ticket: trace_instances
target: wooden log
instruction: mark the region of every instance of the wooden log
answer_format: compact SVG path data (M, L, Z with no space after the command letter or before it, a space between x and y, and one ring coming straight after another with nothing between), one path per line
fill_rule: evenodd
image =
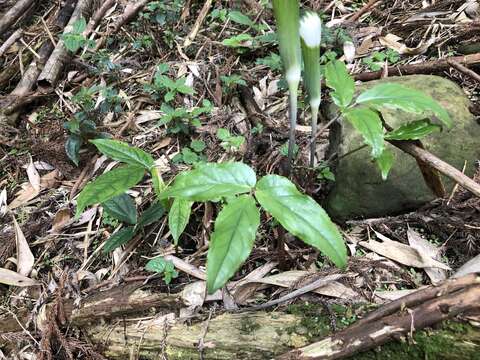
M28 8L38 1L32 0L19 0L3 15L0 19L0 37L2 37L7 30L23 15L24 15Z

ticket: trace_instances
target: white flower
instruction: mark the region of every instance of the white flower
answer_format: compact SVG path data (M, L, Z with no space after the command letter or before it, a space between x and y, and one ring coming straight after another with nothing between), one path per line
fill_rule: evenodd
M321 37L321 21L319 16L315 13L311 12L307 12L300 20L300 27L299 31L301 37L305 43L305 45L311 48L317 47L320 45Z

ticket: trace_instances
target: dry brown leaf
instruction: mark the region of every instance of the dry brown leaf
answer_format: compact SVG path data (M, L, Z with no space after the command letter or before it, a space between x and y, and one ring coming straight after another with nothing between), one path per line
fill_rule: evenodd
M374 295L382 300L384 300L393 301L410 294L415 292L419 290L417 289L401 289L403 290L382 291L376 291ZM380 303L384 303L384 301L380 301Z
M472 273L480 273L480 255L477 255L477 256L471 259L459 268L456 272L456 273L451 277L456 278Z
M206 281L196 281L185 286L181 294L181 297L185 305L189 306L193 306L200 307L202 306L205 300L206 294Z
M419 251L407 245L394 241L379 233L374 231L380 241L372 240L359 242L359 245L385 257L407 266L410 266L420 268L439 268L447 270L451 270L449 267L420 253Z
M58 180L60 173L58 170L54 170L41 177L40 182L40 191L37 190L29 183L22 184L22 189L17 194L16 198L10 203L9 208L14 209L24 205L38 196L41 190L50 188L54 187Z
M431 45L435 42L435 38L432 38L426 41L421 41L417 47L413 48L408 47L403 43L401 42L403 39L393 34L390 33L385 36L379 38L380 43L384 46L394 50L403 55L419 55L425 53Z
M32 186L36 191L40 191L40 176L34 164L32 159L30 157L30 161L26 169L27 174L29 181Z
M58 211L55 216L53 222L51 231L55 233L59 232L66 224L68 224L71 219L70 213L70 209L68 208L63 208Z
M407 235L410 246L417 250L422 254L435 260L440 261L440 256L441 250L437 247L431 243L424 239L415 231L415 230L408 228ZM433 284L435 285L443 281L447 278L447 274L444 269L436 268L426 268L424 269Z
M27 241L14 216L12 214L12 218L14 226L16 240L17 262L17 272L24 276L28 276L32 270L34 263L34 257L30 249Z
M18 273L4 268L0 268L0 283L12 286L16 286L23 287L39 285L40 284L36 281L32 279L22 275Z

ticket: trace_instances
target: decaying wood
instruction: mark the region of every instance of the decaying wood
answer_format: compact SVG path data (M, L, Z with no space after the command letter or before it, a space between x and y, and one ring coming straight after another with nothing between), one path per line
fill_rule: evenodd
M185 48L191 45L198 33L205 19L212 4L212 0L206 0L198 16L192 29L189 34L185 39L183 45L184 49Z
M447 61L450 65L459 71L465 74L478 82L480 82L480 75L475 72L467 67L459 63L454 60L451 59Z
M168 312L178 310L181 305L179 297L175 295L171 295L163 293L153 293L144 291L140 289L141 283L136 283L122 285L109 290L90 295L83 299L79 307L74 305L74 301L70 299L64 301L63 306L66 320L73 326L80 326L101 321L103 319L108 319L141 313L154 308L160 311ZM23 331L19 323L24 324L28 322L28 311L19 312L18 321L9 314L0 316L0 334L10 332Z
M98 40L95 47L95 51L99 50L104 44L106 40L111 34L119 31L122 26L123 26L135 17L138 13L150 0L141 0L139 1L132 1L127 4L123 13L116 21L112 28Z
M0 57L2 57L15 42L19 39L20 39L23 33L23 31L22 29L18 29L13 33L12 33L8 38L0 47Z
M480 64L480 53L470 54L470 55L450 57L443 59L431 61L427 61L422 63L397 66L389 66L387 69L389 76L411 75L416 74L428 74L448 70L451 66L449 62L453 61L462 64L466 66L471 65L476 65ZM378 70L380 71L366 72L354 75L355 80L362 81L368 81L380 79L385 70Z
M69 57L68 51L65 46L63 41L59 41L45 65L37 80L37 84L40 88L47 89L53 88L56 84L61 74L61 72L65 63ZM85 17L92 10L93 0L79 0L67 25L65 28L65 32L71 32L73 29L73 24L82 17Z
M34 0L19 0L6 12L0 20L0 37L23 15L24 15L27 9L38 1Z
M106 0L102 5L94 14L90 20L83 34L86 37L90 35L98 25L108 10L115 4L115 0Z
M365 321L361 321L335 334L303 348L291 351L279 357L280 360L304 359L302 360L339 359L354 355L359 352L368 350L394 339L410 334L416 331L462 314L480 311L480 277L476 275L469 275L458 282L462 287L451 292L442 292L455 287L455 280L450 280L449 286L443 286L441 290L435 290L436 296L411 308L404 306L395 313L384 317L372 316ZM416 292L409 297L419 294L419 300L425 296L426 292ZM412 299L410 297L410 303L416 303ZM466 283L470 286L463 287Z

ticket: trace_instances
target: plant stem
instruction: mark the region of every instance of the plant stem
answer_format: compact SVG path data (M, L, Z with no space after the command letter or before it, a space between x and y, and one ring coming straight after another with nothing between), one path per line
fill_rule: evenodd
M293 163L294 154L295 146L295 135L297 120L297 108L298 86L298 82L293 82L293 81L289 83L289 116L290 124L289 133L288 156L288 164L287 171L288 175L290 175Z
M316 142L317 125L319 108L317 106L313 106L311 105L311 131L310 152L310 167L313 168L315 164Z

